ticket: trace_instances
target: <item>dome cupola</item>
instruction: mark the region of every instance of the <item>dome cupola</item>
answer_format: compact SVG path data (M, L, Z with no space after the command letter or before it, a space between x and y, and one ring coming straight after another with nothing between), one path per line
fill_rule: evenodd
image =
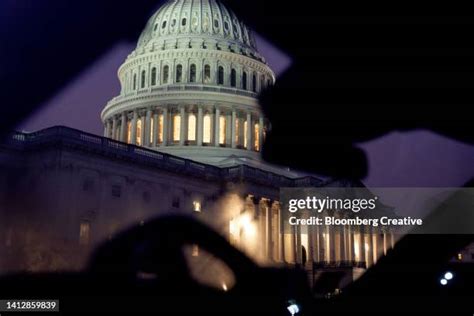
M258 93L275 82L274 74L258 51L252 32L232 12L216 0L172 0L165 3L149 20L139 39L136 47L118 71L122 92L107 104L101 116L105 126L105 137L216 165L230 157L258 159L267 124L261 113L257 100Z

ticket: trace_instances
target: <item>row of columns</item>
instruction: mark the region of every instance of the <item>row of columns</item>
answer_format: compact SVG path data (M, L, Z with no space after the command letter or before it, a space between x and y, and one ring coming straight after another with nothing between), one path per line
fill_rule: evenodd
M377 262L379 258L387 253L395 245L395 236L391 231L365 227L341 226L337 227L333 226L292 226L290 231L284 231L284 217L279 202L266 199L247 196L245 211L250 211L254 216L258 231L258 246L256 250L257 257L267 262L277 262L291 264L305 264L307 268L311 268L314 263L324 265L339 266L343 265L369 267Z
M193 145L238 148L260 151L265 135L265 121L262 115L254 112L224 109L218 107L177 105L179 106L164 106L126 112L114 116L105 121L104 136L119 141L147 147L153 147L177 145L184 146L191 141ZM189 118L192 114L196 116L196 137L193 141L187 138L190 125ZM177 114L180 118L180 125L178 129L174 125L173 119ZM137 135L137 128L139 120L141 124L140 135ZM225 142L221 142L221 132L225 133ZM204 139L205 127L210 139ZM221 117L225 119L225 126L221 126ZM209 117L206 126L205 117ZM179 130L179 136L173 134ZM256 124L258 124L258 129L256 132ZM243 129L246 124L246 130Z

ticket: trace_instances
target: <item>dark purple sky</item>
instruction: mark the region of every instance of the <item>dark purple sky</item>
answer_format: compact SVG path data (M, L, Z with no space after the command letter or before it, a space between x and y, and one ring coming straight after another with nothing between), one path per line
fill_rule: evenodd
M418 131L405 133L393 133L377 140L362 144L368 155L370 169L368 178L364 182L369 186L421 187L440 186L459 186L474 176L474 146L462 144L426 131ZM62 125L102 135L103 129L100 119L100 113L107 101L119 94L119 82L117 78L117 70L134 47L132 43L121 43L112 48L27 120L20 125L19 129L31 131L57 125ZM291 63L291 59L262 38L257 36L259 49L274 70L277 75L284 71Z

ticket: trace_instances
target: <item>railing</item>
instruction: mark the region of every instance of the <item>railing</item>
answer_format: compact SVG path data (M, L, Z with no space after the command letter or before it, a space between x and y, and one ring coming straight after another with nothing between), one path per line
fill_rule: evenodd
M308 183L307 178L294 179L274 173L245 165L222 168L155 151L150 149L120 142L110 139L87 133L67 127L57 126L31 133L13 132L5 143L5 145L23 149L32 148L41 148L45 145L52 145L59 144L62 146L71 146L96 153L118 157L167 170L178 172L182 172L190 175L208 179L236 181L249 181L258 184L277 187L294 186Z

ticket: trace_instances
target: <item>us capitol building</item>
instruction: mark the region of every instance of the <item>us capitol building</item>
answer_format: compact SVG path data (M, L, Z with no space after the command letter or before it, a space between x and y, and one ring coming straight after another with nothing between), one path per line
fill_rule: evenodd
M15 133L0 149L0 203L4 206L1 211L0 250L4 255L0 268L7 271L17 268L34 270L71 268L82 263L94 246L126 228L162 214L191 214L201 218L228 237L229 241L261 263L270 264L299 265L307 270L312 282L326 272L341 275L333 288L348 284L394 245L394 238L389 232L357 230L343 228L324 231L311 228L295 228L293 233L283 232L279 192L280 187L358 186L352 182L326 180L262 162L259 154L270 124L261 113L257 98L261 91L274 84L276 76L259 53L251 31L228 9L216 0L173 0L166 3L150 18L133 51L118 71L122 92L107 104L100 115L104 125L104 138L64 127L55 127L31 133ZM199 248L192 249L193 256L199 256Z

